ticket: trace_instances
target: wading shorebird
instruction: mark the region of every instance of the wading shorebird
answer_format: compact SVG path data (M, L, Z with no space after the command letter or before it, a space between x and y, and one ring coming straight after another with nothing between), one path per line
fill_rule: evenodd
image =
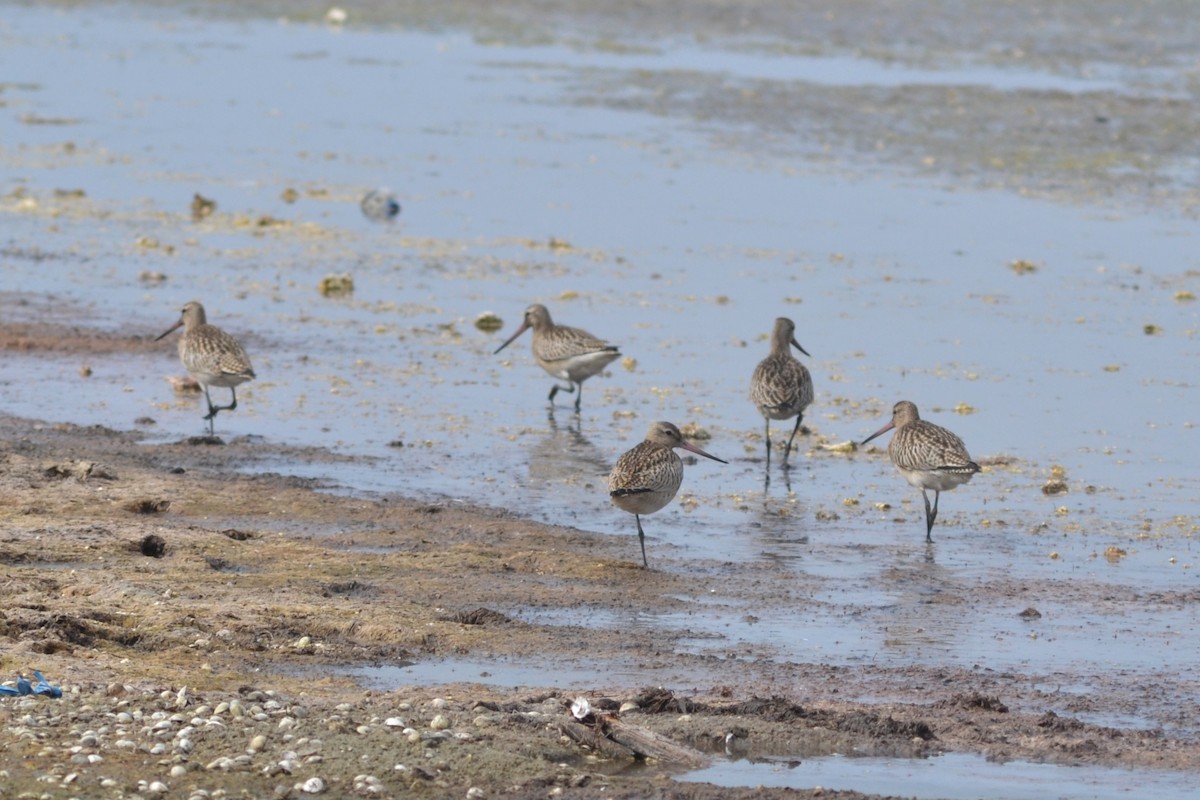
M775 322L771 338L770 354L756 366L751 381L750 398L766 420L766 462L769 471L771 450L770 420L787 420L795 415L796 421L786 446L783 461L786 468L794 438L801 424L805 410L813 401L813 390L810 372L790 352L792 346L807 356L807 351L795 340L795 324L788 317L778 317Z
M524 311L523 322L511 337L493 352L497 354L510 344L529 328L533 328L532 353L537 363L553 377L567 381L570 385L565 387L555 384L548 395L551 404L559 390L576 393L575 410L579 414L581 406L582 381L601 372L607 365L620 356L619 349L581 329L556 325L544 305L532 304Z
M160 340L182 326L185 330L178 343L179 357L184 367L203 388L209 412L204 418L209 424L209 436L213 435L214 419L219 411L236 409L237 403L235 387L256 377L245 350L233 337L217 327L207 324L204 307L197 301L190 301L183 306L180 320L155 339ZM209 395L209 386L227 387L231 390L232 400L231 405L220 407L214 406Z
M925 504L927 531L927 542L932 542L931 531L938 512L938 501L941 491L947 491L969 481L974 474L980 471L979 465L972 461L962 440L949 430L920 419L916 405L909 401L900 401L895 404L891 421L862 442L863 445L889 430L896 430L888 446L890 460L911 486L921 489ZM935 499L931 508L927 493L931 489L935 491Z
M618 507L635 515L644 567L648 567L645 551L644 534L640 521L640 515L653 513L664 507L674 498L680 487L683 475L683 462L673 449L678 447L721 463L729 463L685 441L678 428L670 422L660 421L651 426L644 440L619 458L609 477L609 493L613 503Z

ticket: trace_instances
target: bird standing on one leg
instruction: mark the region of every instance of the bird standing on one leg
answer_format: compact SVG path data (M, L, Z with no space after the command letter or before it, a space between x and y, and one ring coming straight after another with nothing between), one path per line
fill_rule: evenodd
M648 566L645 552L644 535L639 515L656 512L669 503L677 493L683 477L683 461L673 450L678 447L722 463L727 462L686 441L676 426L669 422L656 422L650 428L644 440L619 458L610 475L608 489L613 503L618 507L635 515L644 568Z
M937 516L940 492L951 490L968 481L981 469L971 458L962 440L949 430L920 419L917 407L911 401L900 401L894 405L892 420L862 442L863 445L889 430L896 430L888 446L889 458L911 486L921 489L925 503L927 534L927 542L932 542L931 531ZM935 490L935 499L931 507L927 494L928 489Z
M551 403L559 390L576 393L575 412L580 413L583 381L600 372L610 363L621 355L618 348L581 329L556 325L544 305L534 303L525 310L522 323L512 336L496 349L497 354L529 328L533 328L532 353L537 363L553 377L567 381L569 385L565 387L555 384L548 395Z
M771 449L770 420L787 420L795 415L796 421L786 446L783 461L786 468L793 441L802 421L805 409L811 404L814 395L810 373L790 352L791 345L802 353L809 355L795 339L795 324L787 317L778 317L775 322L771 338L770 354L756 366L751 380L750 398L765 418L766 432L767 467L769 471Z
M237 402L235 387L256 377L246 352L234 338L217 327L207 324L204 307L197 301L190 301L183 306L180 320L155 339L160 340L182 326L185 330L178 343L179 357L184 367L203 388L209 412L204 418L209 424L209 436L213 435L214 418L220 410L236 410ZM214 406L209 395L209 386L227 387L231 390L232 402L227 406Z

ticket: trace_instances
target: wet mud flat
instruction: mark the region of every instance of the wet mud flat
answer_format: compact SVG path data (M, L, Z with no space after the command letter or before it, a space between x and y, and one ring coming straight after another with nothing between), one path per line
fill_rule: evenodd
M0 286L3 406L18 415L0 417L0 673L44 672L67 696L0 698L0 786L35 796L359 795L653 797L804 796L784 789L740 789L690 782L693 766L630 763L563 737L575 696L713 759L794 770L795 762L844 754L941 766L938 754L1088 773L1103 768L1175 783L1162 796L1188 796L1200 745L1196 644L1194 387L1173 372L1195 355L1197 274L1192 242L1195 14L1179 3L810 3L660 3L364 3L336 30L321 23L328 4L203 4L212 27L166 13L147 22L63 3L64 16L1 32L21 52L44 50L109 84L84 95L53 76L0 84L5 129L2 264L21 284ZM502 365L470 322L483 307L510 315L536 299L573 304L570 322L603 321L640 365L593 386L572 432L545 420L545 380L523 354ZM780 309L812 319L818 398L795 485L762 491L761 430L742 388L756 357L747 342ZM688 470L686 499L649 522L651 570L641 570L635 536L592 482L646 421L685 409L704 421L731 470ZM944 501L934 550L920 544L919 503L876 452L852 456L821 447L876 428L898 389L939 400L928 412L964 435L987 472ZM221 306L221 323L243 335L262 375L207 441L191 398L173 397L162 379L179 369L172 346L149 343L193 293ZM357 201L384 164L407 184L398 225L366 228ZM441 93L445 117L400 127L378 90L402 85ZM333 270L352 270L358 294L318 301L314 286ZM205 123L228 114L256 144L231 150ZM607 225L611 208L642 199L646 224ZM950 184L945 191L890 192L895 174ZM196 190L218 197L217 211L198 222L186 212ZM129 59L163 84L131 85L120 68ZM676 366L704 358L713 374L687 379ZM702 344L693 334L698 313L720 334ZM897 778L880 791L936 797ZM467 30L440 41L412 30Z
M614 762L564 738L561 727L577 694L625 708L622 719L721 759L731 742L745 758L844 752L921 758L948 751L1062 764L1191 771L1200 755L1195 726L1195 687L1135 686L1090 675L1034 675L925 665L901 668L760 662L721 652L687 652L662 632L546 625L522 621L529 609L650 607L685 591L695 572L720 574L726 596L760 605L794 601L780 576L707 564L682 575L671 562L643 571L630 557L629 541L572 528L541 525L496 510L394 497L347 497L311 481L245 470L260 442L143 444L141 434L2 417L0 553L7 600L0 612L1 670L9 674L40 669L66 696L0 699L0 743L8 787L55 796L132 796L158 780L178 797L203 789L254 795L300 793L298 787L317 777L334 793L391 796L417 789L463 797L471 787L496 796L588 796L647 797L798 796L787 789L725 789L670 780L681 768ZM348 678L348 666L456 659L468 654L480 659L525 659L547 664L544 682L505 690L479 681L369 689ZM553 664L635 663L688 673L667 686L555 685ZM1101 681L1081 717L1115 719L1145 701L1176 707L1179 726L1128 727L1088 722L1072 714L1071 683ZM296 449L290 458L321 460L323 453ZM980 587L1002 595L1013 587Z

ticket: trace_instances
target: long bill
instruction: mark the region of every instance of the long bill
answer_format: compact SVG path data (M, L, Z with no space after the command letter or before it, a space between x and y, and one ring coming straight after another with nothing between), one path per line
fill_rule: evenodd
M862 446L884 433L894 428L894 422L890 421L888 423L865 439L859 444Z
M807 356L811 357L811 355L799 344L797 340L793 337L789 343L802 353Z
M681 441L677 446L694 453L722 463L727 464L728 462L711 454L706 452L698 447L686 441Z
M494 351L494 354L497 354L519 337L523 333L530 327L528 321L522 323L520 327L516 330L514 334Z
M183 325L184 323L182 319L176 322L176 323L163 333L156 337L154 341L159 341Z

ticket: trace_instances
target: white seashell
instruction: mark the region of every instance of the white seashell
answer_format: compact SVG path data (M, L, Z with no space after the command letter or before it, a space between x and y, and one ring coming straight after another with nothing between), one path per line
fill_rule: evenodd
M445 730L451 727L451 722L445 715L437 714L430 723L430 728L436 731L441 730Z
M262 734L258 734L252 738L248 747L249 752L259 752L265 745L267 740L266 736Z
M589 716L592 712L589 701L585 698L579 697L572 703L571 710L572 715L577 719L581 720Z
M384 725L388 727L406 727L406 723L400 718L396 717L389 717L384 721Z
M320 793L326 790L326 785L324 780L319 777L312 777L297 786L300 791L313 794Z

